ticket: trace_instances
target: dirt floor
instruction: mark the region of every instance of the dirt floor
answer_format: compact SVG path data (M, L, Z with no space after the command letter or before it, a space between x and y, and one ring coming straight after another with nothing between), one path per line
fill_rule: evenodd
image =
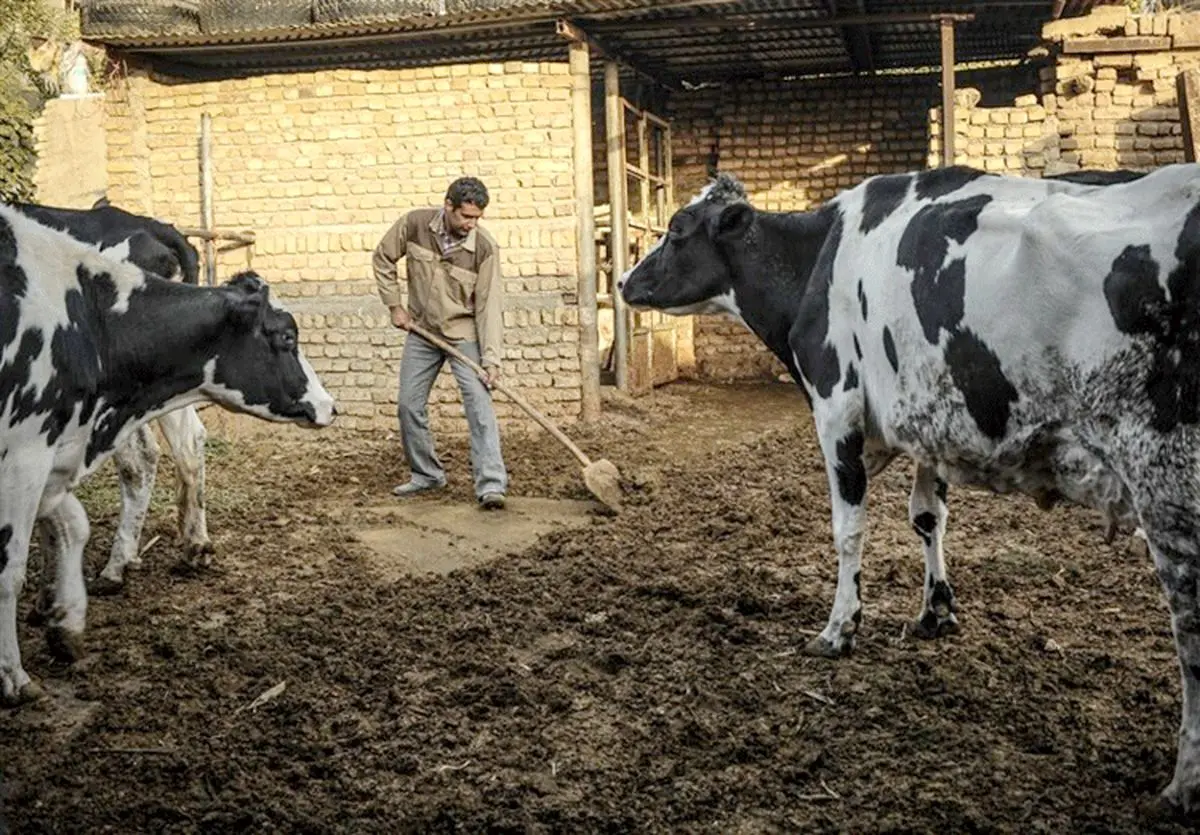
M865 618L856 655L836 663L799 654L827 617L835 582L825 477L804 403L791 386L678 384L638 401L609 402L605 426L573 432L586 452L613 460L628 481L629 507L616 519L593 512L574 460L544 435L506 435L513 509L489 516L472 507L464 442L443 444L453 484L443 495L402 505L387 493L405 475L395 437L277 429L252 439L211 432L208 517L220 559L200 574L179 570L173 529L172 474L163 466L145 539L152 544L124 596L91 600L87 658L68 668L52 663L41 631L21 624L26 666L51 692L40 705L0 713L0 797L13 832L912 832L1117 833L1185 831L1148 810L1173 769L1180 689L1168 618L1150 563L1125 542L1105 546L1099 518L1080 510L1039 511L1027 499L953 490L947 552L964 632L936 643L911 642L902 631L919 606L923 561L906 513L909 464L899 461L871 486L872 526L864 563ZM95 571L110 544L117 501L109 468L84 491L94 525L88 560ZM22 603L32 607L35 575Z

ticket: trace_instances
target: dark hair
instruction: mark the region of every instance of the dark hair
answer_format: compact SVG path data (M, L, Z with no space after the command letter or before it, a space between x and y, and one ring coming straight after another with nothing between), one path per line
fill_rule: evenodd
M485 209L489 201L489 195L486 187L479 179L472 177L461 177L450 184L445 197L455 209L466 203L472 203L481 210Z

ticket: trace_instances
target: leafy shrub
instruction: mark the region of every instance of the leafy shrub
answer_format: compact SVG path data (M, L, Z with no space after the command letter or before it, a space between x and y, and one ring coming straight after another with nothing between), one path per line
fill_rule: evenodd
M28 57L30 48L45 40L52 39L65 42L77 36L78 22L40 0L0 0L0 200L18 200L31 198L33 194L33 180L36 158L32 123L50 93L44 78L32 70Z

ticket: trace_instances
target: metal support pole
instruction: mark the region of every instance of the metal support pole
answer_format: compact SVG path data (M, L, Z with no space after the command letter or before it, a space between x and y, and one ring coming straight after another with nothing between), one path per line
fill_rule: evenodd
M216 284L216 258L214 241L211 235L214 228L213 195L213 176L211 150L211 115L203 112L201 119L201 151L200 156L202 187L202 225L206 235L203 246L205 261L205 280L208 287Z
M629 391L629 311L615 285L627 269L628 251L628 219L626 193L627 184L626 175L624 113L619 86L619 64L609 60L605 64L605 91L606 137L611 233L610 257L611 261L611 284L614 314L614 344L616 385L620 391Z
M569 44L569 67L572 79L572 104L575 190L577 225L578 289L578 306L580 331L581 395L581 420L586 421L596 420L600 414L600 380L594 202L590 51L586 41L574 41Z
M954 101L955 85L955 24L953 18L944 17L940 18L942 74L941 78L942 96L942 167L954 165L955 157L955 105Z

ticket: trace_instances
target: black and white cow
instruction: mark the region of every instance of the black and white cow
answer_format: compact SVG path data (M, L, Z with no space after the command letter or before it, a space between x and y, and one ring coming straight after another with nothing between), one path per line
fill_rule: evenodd
M1200 809L1200 165L1176 165L1125 181L1040 180L994 176L961 167L870 178L811 212L779 214L754 211L737 181L724 174L690 205L676 212L661 243L620 281L620 291L630 305L675 313L726 312L741 318L787 366L809 397L830 486L839 578L829 623L806 648L811 655L838 656L851 651L861 615L860 562L865 533L867 480L901 452L918 462L909 504L912 524L923 541L926 565L923 606L914 631L929 638L956 629L955 604L942 553L948 481L1030 494L1046 507L1063 498L1100 509L1126 529L1142 526L1169 601L1183 680L1183 716L1175 775L1164 796L1190 812Z
M199 276L199 253L175 227L167 223L119 209L102 199L90 211L22 203L12 204L15 209L47 226L62 230L82 241L96 245L108 256L127 261L166 278L197 284ZM93 594L113 594L123 589L126 568L140 565L140 540L152 496L161 451L149 424L139 427L114 453L121 499L121 514L107 563L89 587ZM177 521L187 563L206 565L214 554L206 521L204 452L207 433L193 405L158 417L157 423L167 443L177 474Z
M39 691L21 665L16 629L16 605L24 580L29 545L36 523L49 552L58 556L48 638L56 654L69 659L78 656L87 603L81 558L89 530L87 515L72 490L138 428L159 415L205 400L270 420L326 427L335 414L333 401L299 350L295 320L269 300L268 287L255 273L242 273L220 287L206 288L166 280L133 265L104 257L98 248L40 224L9 207L0 205L0 702L15 703L35 697Z
M197 285L199 274L199 253L174 226L155 219L135 214L113 206L102 199L91 209L70 209L27 203L13 203L11 207L47 226L65 231L80 240L110 251L111 255L129 260L143 269L169 279L175 279Z

